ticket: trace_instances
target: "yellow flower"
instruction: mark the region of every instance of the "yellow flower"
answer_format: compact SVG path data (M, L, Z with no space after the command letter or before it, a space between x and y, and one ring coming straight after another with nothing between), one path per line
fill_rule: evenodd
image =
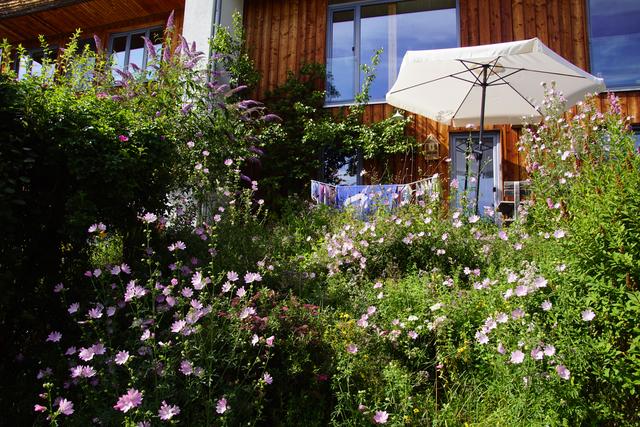
M413 410L414 414L417 414L421 411L417 408L414 408Z

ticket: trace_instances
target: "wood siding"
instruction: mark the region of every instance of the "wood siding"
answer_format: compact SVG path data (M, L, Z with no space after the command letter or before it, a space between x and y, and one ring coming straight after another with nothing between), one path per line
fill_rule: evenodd
M106 46L110 34L140 28L145 28L164 25L171 11L175 10L175 23L179 34L182 28L184 5L184 0L90 0L82 2L29 14L0 19L0 39L6 38L14 45L20 43L27 47L38 47L37 35L44 35L50 45L63 46L71 34L79 27L83 30L83 37L90 37L96 34L101 38Z
M462 46L513 41L537 37L553 50L581 68L589 71L589 56L586 0L459 0L460 42ZM287 71L297 72L304 62L325 63L328 0L245 0L245 26L249 45L252 49L252 58L262 74L262 80L258 89L259 97L285 81ZM449 133L464 130L452 128L420 116L412 115L414 121L407 132L422 140L432 133L440 142L440 154L442 159L438 161L428 161L418 154L409 157L399 156L391 160L395 177L399 181L409 181L438 172L444 177L448 177L447 164L444 160L448 155ZM526 178L523 155L516 150L518 131L510 126L493 126L486 129L500 132L502 155L502 171L504 180L518 180ZM640 123L640 91L618 92L624 113L635 117L633 123ZM365 115L366 122L378 121L393 114L394 108L384 104L368 105ZM601 95L601 107L606 108L608 102L605 95ZM375 168L375 163L364 166Z

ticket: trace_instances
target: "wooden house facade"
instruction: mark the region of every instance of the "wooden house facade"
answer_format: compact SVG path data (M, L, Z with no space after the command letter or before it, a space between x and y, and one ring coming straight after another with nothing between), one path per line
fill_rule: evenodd
M344 33L338 26L350 19L356 23L348 29L355 32L353 51L363 47L365 37L371 37L371 23L365 35L365 17L377 16L399 13L402 6L407 12L451 7L455 21L452 25L458 47L521 40L536 37L556 52L584 70L596 73L592 69L594 49L604 45L595 43L596 27L605 30L604 36L629 38L640 37L640 28L637 24L618 29L609 22L598 25L593 21L600 18L596 13L605 13L618 3L624 3L619 13L626 14L626 18L640 17L640 2L633 0L609 3L597 0L455 0L451 1L377 0L244 0L244 20L248 43L252 50L252 57L262 76L257 96L264 96L265 92L283 83L289 70L296 72L306 62L323 63L331 72L330 61L336 57L332 54ZM398 156L392 161L396 182L407 182L436 173L449 178L449 164L444 160L451 156L450 143L456 137L469 134L469 130L451 127L414 114L409 131L420 141L436 138L439 145L437 158L430 156ZM526 179L525 158L515 145L520 135L518 127L504 125L487 127L486 131L492 132L499 144L499 188L504 181L518 181ZM640 123L640 52L636 48L625 56L616 59L621 67L629 67L628 61L635 56L635 77L621 89L612 88L620 98L624 114L632 116L635 126ZM390 117L396 110L384 102L373 102L366 107L365 120L371 122ZM391 33L390 24L385 25L378 19L381 43L386 43L384 37ZM426 23L421 30L428 31L429 24L441 33L449 31L436 22ZM429 49L431 44L428 40L423 47L414 43L411 49ZM601 108L606 108L607 96L603 93L600 97ZM616 66L615 61L609 61L609 66ZM379 13L381 7L387 11Z
M582 69L594 73L604 72L605 84L620 97L624 115L633 116L633 124L640 129L640 25L640 2L635 0L420 0L3 0L0 4L0 39L6 38L27 48L38 48L37 35L43 34L51 45L60 47L76 28L83 28L83 38L90 39L96 33L111 52L119 54L124 65L135 60L141 61L141 33L148 36L161 29L172 10L175 14L175 24L179 32L202 49L218 24L228 25L235 10L242 11L248 46L253 60L262 77L257 88L258 98L286 81L288 71L297 72L304 63L324 63L344 94L341 98L327 98L327 108L339 108L350 103L359 83L359 64L366 62L369 48L377 43L384 45L387 57L378 69L378 94L366 108L364 121L373 122L392 116L396 110L384 102L385 85L391 85L405 48L418 49L476 45L520 40L537 37L554 51ZM421 150L410 156L398 156L392 159L394 182L407 182L437 173L446 179L451 173L447 159L452 156L452 141L468 135L468 130L452 127L414 114L408 132L422 142L431 140L431 152L427 155ZM518 126L500 125L485 128L496 143L495 161L499 164L495 187L501 189L503 181L519 181L526 178L525 159L515 146L519 136ZM603 93L600 97L601 108L606 108L607 97ZM437 151L433 153L433 141L437 141ZM374 162L364 167L376 169Z

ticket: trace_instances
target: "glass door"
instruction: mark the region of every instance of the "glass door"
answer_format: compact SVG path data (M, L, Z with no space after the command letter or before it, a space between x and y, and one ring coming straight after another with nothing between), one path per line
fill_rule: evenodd
M450 141L451 169L451 178L457 188L455 199L451 200L453 206L458 207L466 205L470 211L476 212L476 194L479 186L477 213L482 216L494 211L498 202L498 198L501 187L500 158L500 143L498 134L491 134L483 135L483 142L479 145L479 137L477 133L470 134L451 134Z

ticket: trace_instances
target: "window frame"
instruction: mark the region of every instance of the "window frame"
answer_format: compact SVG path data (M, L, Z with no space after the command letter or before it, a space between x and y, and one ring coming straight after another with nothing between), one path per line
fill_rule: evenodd
M26 55L17 57L15 62L14 69L17 78L21 80L27 74L32 74L32 68L34 60L34 54L41 54L43 58L51 59L52 70L47 70L52 74L55 72L56 64L59 52L59 47L55 45L45 47L39 47L27 48L25 49ZM21 78L20 74L20 70L23 63L22 59L26 57L30 60L25 64L25 73ZM37 62L41 67L40 73L42 73L43 64ZM51 53L51 58L46 56L47 51Z
M125 58L123 68L125 70L129 72L131 44L132 37L133 35L144 31L144 36L150 39L151 32L158 30L163 33L164 27L161 25L157 25L153 26L140 28L119 32L109 34L108 53L109 59L114 55L113 48L114 40L119 37L126 36ZM139 65L141 70L146 70L148 63L148 53L145 46L143 49L143 64Z
M589 72L593 74L593 64L594 56L593 54L594 50L593 46L592 27L591 0L585 0L586 11L588 47L589 61ZM613 91L618 92L635 91L640 90L640 82L639 84L630 86L610 87L607 85L607 91ZM605 85L607 83L605 80Z
M328 101L325 95L324 107L336 107L353 105L355 102L355 96L360 90L362 86L360 69L362 65L360 60L361 54L361 7L366 6L398 2L403 0L356 0L347 2L334 4L329 4L327 10L327 25L326 44L325 65L327 65L329 58L332 58L333 50L332 40L333 36L333 13L336 12L353 10L354 14L354 54L356 65L353 70L354 76L354 84L353 93L354 99L338 101ZM455 0L456 19L456 47L460 47L461 42L460 31L460 0ZM378 100L372 99L367 104L386 104L386 99ZM328 87L327 82L325 78L325 91Z

